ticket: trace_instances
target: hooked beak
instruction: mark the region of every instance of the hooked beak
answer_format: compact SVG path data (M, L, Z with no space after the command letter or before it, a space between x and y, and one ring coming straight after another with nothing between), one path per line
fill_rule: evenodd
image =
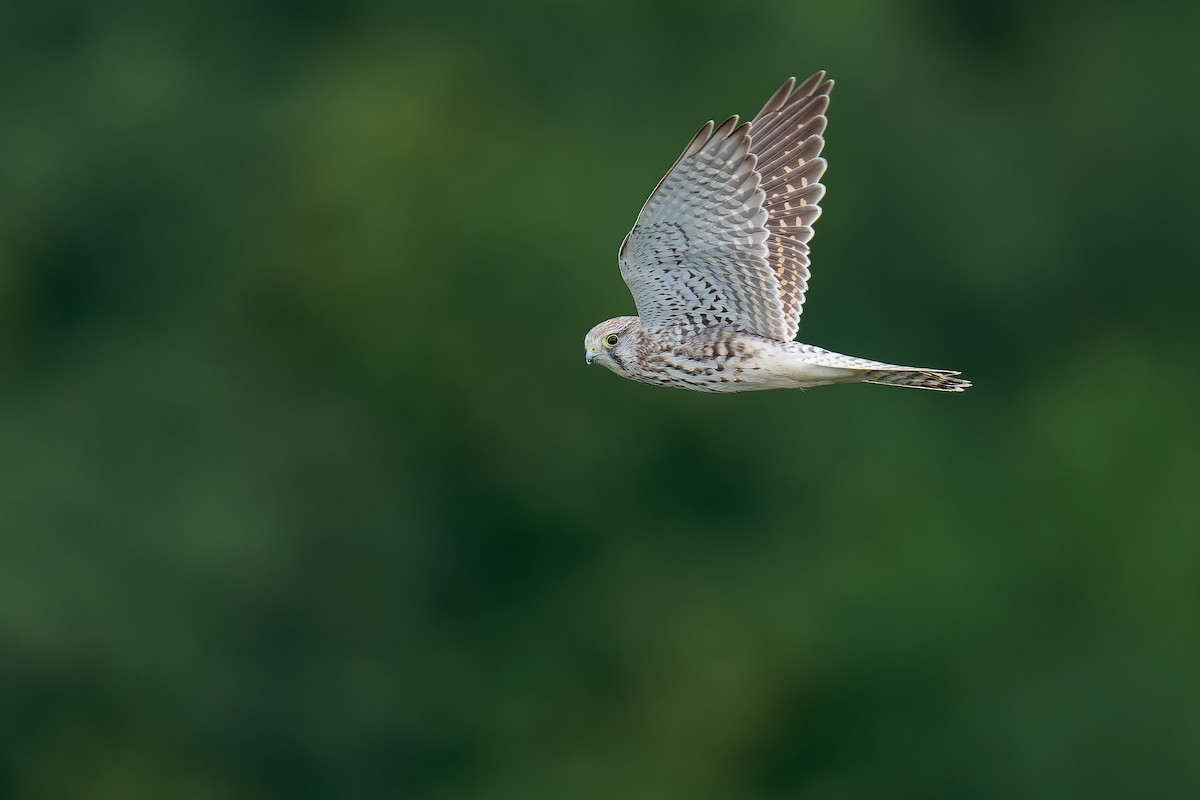
M589 350L585 356L586 364L590 365L598 356L598 352Z

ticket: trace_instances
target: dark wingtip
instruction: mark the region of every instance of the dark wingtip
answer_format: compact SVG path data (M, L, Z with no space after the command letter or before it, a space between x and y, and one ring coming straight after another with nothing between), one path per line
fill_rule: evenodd
M819 70L800 84L793 93L793 97L807 97L813 94L814 92L824 79L826 74L825 70Z
M787 78L766 103L759 115L775 112L784 105L794 89L796 77L792 76Z
M714 129L714 122L710 119L700 128L684 151L683 158L693 155L701 149L710 139Z

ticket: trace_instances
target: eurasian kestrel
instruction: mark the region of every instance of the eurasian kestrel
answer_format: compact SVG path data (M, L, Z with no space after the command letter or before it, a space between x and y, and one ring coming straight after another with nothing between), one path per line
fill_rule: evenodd
M972 385L955 371L893 365L840 354L794 341L809 280L809 245L825 188L820 182L827 163L820 156L832 83L822 70L797 86L790 77L751 122L740 125L736 114L714 129L713 121L706 122L650 196L619 252L620 272L633 295L639 316L617 317L595 326L585 337L586 363L600 363L619 375L639 382L709 392L733 392L861 382L958 392Z

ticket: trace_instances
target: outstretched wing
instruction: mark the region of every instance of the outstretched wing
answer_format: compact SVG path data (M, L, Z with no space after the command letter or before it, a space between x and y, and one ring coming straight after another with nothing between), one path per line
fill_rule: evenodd
M821 84L821 72L793 91L794 81L789 79L752 123L739 125L736 115L715 129L711 121L700 130L652 194L621 247L619 258L622 275L633 295L644 329L661 332L676 328L695 330L718 325L730 326L785 342L794 338L808 278L807 242L812 234L813 209L823 190L818 181L825 162L818 158L830 83ZM770 173L756 167L769 161Z
M795 339L808 285L810 263L808 242L813 236L813 224L822 212L818 204L826 191L820 180L828 164L820 155L824 144L823 133L827 124L826 113L833 81L826 81L824 71L815 74L796 88L793 79L786 81L753 120L750 127L751 151L757 158L757 168L766 197L769 262L780 285L787 340Z

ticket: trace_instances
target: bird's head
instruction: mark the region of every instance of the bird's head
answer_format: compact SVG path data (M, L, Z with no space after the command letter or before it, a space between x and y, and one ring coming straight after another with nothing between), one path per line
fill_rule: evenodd
M617 374L628 377L631 372L630 366L635 362L644 336L639 318L635 316L624 316L611 319L601 323L592 328L585 337L585 357L588 364L597 363L601 364Z

